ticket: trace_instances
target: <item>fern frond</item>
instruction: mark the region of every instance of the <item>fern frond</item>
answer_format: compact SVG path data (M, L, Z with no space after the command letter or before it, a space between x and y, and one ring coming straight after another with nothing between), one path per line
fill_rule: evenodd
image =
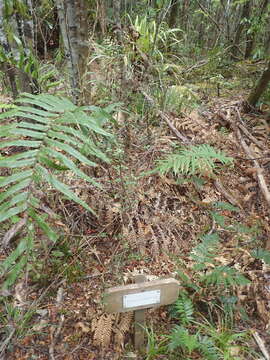
M174 303L175 311L179 316L180 320L183 325L188 325L193 319L194 308L191 299L184 295L183 295Z
M266 264L270 265L270 251L260 248L253 250L251 253L252 256L257 259L263 260Z
M90 137L94 134L98 136L113 137L99 125L105 122L106 118L110 116L106 111L102 111L103 121L95 117L98 108L90 115L67 99L46 94L34 95L25 93L18 101L19 105L4 113L0 114L0 119L9 119L10 125L0 125L0 128L4 127L4 131L1 135L0 149L10 148L16 150L16 154L8 156L0 156L0 167L9 169L9 175L0 178L0 222L4 222L15 216L22 216L28 219L29 224L34 223L45 233L52 242L57 241L57 236L38 211L39 199L35 198L33 191L36 187L47 182L49 186L55 189L71 200L79 204L88 211L94 212L87 203L78 197L63 181L58 178L58 174L68 169L76 177L99 187L97 182L81 170L80 165L97 166L96 160L109 161L108 157L102 152ZM7 264L11 269L12 259L18 256L22 259L25 248L19 245L12 258L6 261L3 269L7 272Z
M213 174L214 169L217 167L216 162L221 163L225 165L229 165L233 163L233 159L231 157L227 157L224 153L215 149L207 144L202 144L204 145L193 146L187 149L182 149L176 154L169 155L166 159L160 160L158 162L158 171L162 174L168 173L169 171L173 171L175 175L183 174L186 175L205 174L209 175Z
M203 356L203 359L208 360L219 360L223 359L223 357L220 351L215 344L215 343L212 338L211 338L207 336L199 336L199 342L200 344L199 348L200 352Z
M214 234L206 235L202 236L202 242L192 249L191 256L192 259L195 260L194 270L202 270L206 268L209 264L215 264L215 260L214 259L217 253L218 249L220 245L220 239L217 233L212 233Z
M201 281L207 285L212 285L228 287L237 286L242 286L247 285L251 282L246 278L239 272L235 269L227 266L219 266L214 269L214 270L207 274L201 277Z
M184 350L188 350L189 354L190 354L196 349L200 346L199 345L198 339L196 335L191 335L186 328L182 327L183 326L176 325L172 331L171 335L169 335L169 346L168 344L169 350L173 351L178 348L182 348Z

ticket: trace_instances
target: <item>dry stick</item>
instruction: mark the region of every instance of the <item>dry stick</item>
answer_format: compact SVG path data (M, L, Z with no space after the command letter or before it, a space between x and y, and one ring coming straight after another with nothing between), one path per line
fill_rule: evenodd
M270 360L270 356L263 341L259 335L258 332L254 331L256 332L252 332L252 334L263 355L266 360Z
M219 180L215 180L214 184L217 190L222 193L225 198L232 204L239 207L239 208L243 210L243 208L241 204L225 189L223 185Z
M49 354L50 360L55 360L54 352L54 348L57 340L59 336L65 320L65 318L63 314L60 316L60 320L56 331L55 334L52 334L53 338L52 337L51 343L49 349ZM57 294L56 305L59 308L63 300L64 292L64 290L61 286L58 290Z
M180 72L183 73L187 73L193 70L201 67L209 63L209 60L202 60L195 64Z
M4 250L9 244L9 243L14 236L21 230L26 223L27 219L27 217L26 217L24 218L23 218L17 223L12 226L6 233L3 237L2 242L1 248L2 247Z
M263 147L261 143L251 134L250 133L241 123L237 123L237 125L250 140L256 144L259 148L263 150ZM226 117L223 113L219 112L216 114L223 120L230 125L235 131L235 126L236 124L232 122L232 120ZM241 121L241 117L238 109L236 109L237 114L239 119L239 121Z
M175 135L180 141L190 145L191 144L190 140L181 134L174 126L169 119L169 116L165 113L157 109L156 110L156 112L158 116L159 116L164 120ZM152 98L142 90L141 91L141 92L144 96L148 102L156 108L156 104Z
M10 333L8 337L5 339L0 347L0 359L2 359L2 357L4 354L5 350L12 338L15 333L16 329L13 328Z
M253 160L255 167L257 170L257 175L259 186L263 195L269 206L270 206L270 193L267 187L265 179L263 175L263 170L259 165L259 163L255 160ZM241 135L239 128L237 130L237 135L242 146L248 157L253 158L254 158L254 156L252 152Z
M261 150L264 150L264 148L262 144L251 134L249 132L242 124L237 124L237 125L249 139L255 143Z
M203 12L207 14L208 18L212 21L220 32L222 32L222 30L217 22L211 15L207 9L198 1L197 2L197 3L200 8Z

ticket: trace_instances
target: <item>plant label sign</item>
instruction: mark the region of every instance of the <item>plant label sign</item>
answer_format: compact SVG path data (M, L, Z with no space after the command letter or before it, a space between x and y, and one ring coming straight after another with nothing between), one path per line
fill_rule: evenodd
M105 309L108 313L121 312L133 311L165 305L171 304L177 300L179 292L179 284L177 280L172 278L164 279L121 286L114 287L107 290L105 294Z
M147 308L153 308L173 303L177 300L179 293L179 282L172 278L151 281L147 282L144 275L139 275L135 277L136 284L134 284L115 287L108 289L105 295L105 310L110 313L121 312L134 311L134 319L135 323L134 332L134 344L136 349L140 350L144 343L145 312Z
M160 304L160 302L161 296L160 298L161 291L159 290L155 290L151 291L148 291L137 293L126 295L123 296L123 307L124 309L128 309L138 307L149 305L151 306L156 304Z

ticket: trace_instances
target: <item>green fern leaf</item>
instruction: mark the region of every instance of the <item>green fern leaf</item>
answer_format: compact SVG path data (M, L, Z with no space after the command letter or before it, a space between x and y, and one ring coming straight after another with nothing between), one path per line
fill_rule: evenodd
M193 249L191 253L191 258L195 261L194 270L202 270L208 267L209 264L215 264L215 257L217 252L220 245L220 239L218 235L219 234L214 233L213 234L207 235L202 236L202 242L199 244L194 248Z
M235 269L227 266L218 266L212 271L205 275L201 276L201 281L207 285L223 286L227 288L229 287L238 286L243 286L247 285L251 282Z
M191 354L195 349L199 348L199 343L196 335L191 335L186 328L182 327L183 326L176 325L172 331L172 333L169 337L169 344L168 346L170 351L177 349L177 348L181 348L184 350L188 350L189 354Z
M31 225L33 221L53 243L59 238L55 232L39 213L39 200L33 196L33 190L45 182L71 200L77 203L89 211L95 214L86 202L81 199L62 181L57 178L58 171L71 171L75 176L96 186L100 186L96 181L82 171L80 165L97 166L97 164L91 157L109 162L108 158L99 147L92 141L93 133L111 138L111 134L104 130L101 126L109 115L97 107L91 115L86 114L83 109L76 106L69 100L64 98L46 94L35 95L25 94L16 102L20 103L15 108L0 115L0 119L10 119L10 125L3 125L2 139L5 139L0 144L0 149L9 148L16 148L16 154L9 156L0 156L0 167L9 169L11 174L0 178L0 222L8 221L13 216L23 214L27 219L27 230L31 235L35 227ZM19 274L20 265L12 270L10 262L7 270L12 279ZM25 260L24 250L18 254L19 249L14 256L18 260L18 264L23 264ZM16 116L20 118L12 122L11 118Z
M215 149L207 144L202 144L204 145L193 146L187 149L182 149L176 154L169 155L166 159L160 160L159 159L157 169L162 175L170 171L173 171L175 175L183 174L186 175L204 174L211 175L216 167L216 162L226 165L230 165L233 163L233 159L231 157L227 157L224 153Z
M223 357L220 351L215 344L214 340L211 338L207 336L199 336L199 341L200 345L199 348L200 353L204 356L204 360L221 360L224 358Z
M251 254L254 258L262 260L267 264L270 265L270 251L264 250L266 249L262 249L258 248L260 249L256 249L251 252Z
M186 296L184 295L182 295L176 302L174 306L175 308L176 313L179 315L180 320L183 325L187 325L193 320L193 316L194 310L192 301Z
M30 209L29 214L36 222L38 225L48 237L54 244L57 240L59 236L57 235L55 231L53 231L49 225L44 221L44 219L35 212L34 209Z

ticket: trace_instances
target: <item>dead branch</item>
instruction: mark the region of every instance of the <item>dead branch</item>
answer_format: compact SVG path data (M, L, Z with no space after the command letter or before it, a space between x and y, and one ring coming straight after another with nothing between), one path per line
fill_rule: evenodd
M240 204L238 200L237 200L225 189L223 185L219 180L215 180L214 184L217 190L233 205L238 207L243 210L243 208L241 204Z
M54 352L54 348L57 340L59 336L63 326L65 319L64 315L63 314L60 316L60 320L56 330L54 334L54 330L52 333L52 338L50 346L49 351L50 360L55 360ZM63 300L64 294L64 290L61 286L58 290L57 295L56 302L56 306L59 308Z
M0 347L0 359L2 359L2 355L3 356L6 349L11 340L15 333L16 329L14 328L13 328L8 336L2 343Z
M264 148L262 144L248 131L242 123L242 119L238 108L236 108L236 112L238 116L239 122L238 121L237 125L246 136L257 145L260 149L264 150Z
M6 233L3 237L2 242L2 248L5 249L9 244L9 243L14 236L21 230L26 223L27 219L27 217L23 218L18 222L11 227Z
M252 334L263 355L266 360L270 360L270 356L263 341L259 335L258 332L254 331L253 333L252 331Z
M222 30L217 22L211 15L207 9L198 1L197 2L197 3L201 10L206 14L207 14L208 18L210 19L220 32L222 32Z
M265 179L263 175L263 169L260 167L258 162L256 161L258 160L253 160L257 173L258 183L262 193L269 206L270 206L270 193L267 187L267 185ZM239 129L237 129L237 135L244 151L245 151L248 157L253 158L255 157L251 150L248 146L243 138Z
M190 140L180 133L174 126L171 122L168 115L164 112L158 109L156 109L156 112L159 117L164 120L177 138L182 142L186 144L191 144ZM147 94L142 90L141 91L141 92L144 96L148 102L156 108L158 108L157 107L153 99Z

